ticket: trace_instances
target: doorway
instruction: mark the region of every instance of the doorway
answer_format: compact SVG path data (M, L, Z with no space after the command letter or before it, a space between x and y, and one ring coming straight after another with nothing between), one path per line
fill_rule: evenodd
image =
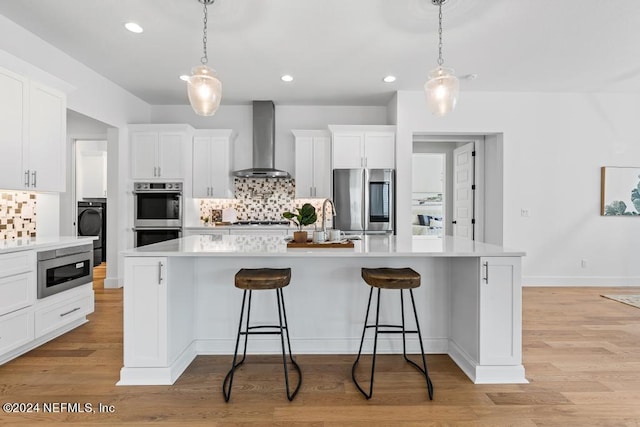
M446 165L447 153L414 153L412 157L412 235L424 238L441 238L444 232L443 226L446 221L445 196L445 185Z
M100 264L106 263L107 247L106 231L107 215L107 140L90 140L76 139L75 144L75 178L74 182L77 213L76 231L78 236L98 236L93 242L94 260L94 267L103 270L107 267Z
M448 235L473 240L482 240L482 227L479 220L482 214L482 180L483 136L452 136L414 135L412 155L413 166L412 199L411 213L412 219L412 237L420 239L429 238L436 238ZM439 173L441 177L438 185L426 185L427 182L438 184Z

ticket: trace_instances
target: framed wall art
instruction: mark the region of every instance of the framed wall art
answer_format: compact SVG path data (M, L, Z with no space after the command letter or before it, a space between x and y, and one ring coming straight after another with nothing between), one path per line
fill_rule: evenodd
M640 167L601 167L601 215L606 216L640 216Z

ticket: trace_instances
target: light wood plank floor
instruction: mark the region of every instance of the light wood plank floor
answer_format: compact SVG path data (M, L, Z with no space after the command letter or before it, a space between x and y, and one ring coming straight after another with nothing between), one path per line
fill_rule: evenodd
M89 323L19 358L0 367L0 402L43 402L90 403L96 411L99 404L113 405L114 413L0 413L0 426L15 426L61 423L83 425L143 425L149 423L180 426L427 426L640 426L640 309L599 297L600 293L640 293L640 289L556 288L524 288L524 362L530 385L473 385L446 355L428 355L429 368L435 387L435 399L429 402L421 377L398 356L381 356L379 360L373 399L366 401L357 391L349 379L353 356L297 356L304 375L302 390L291 404L285 398L280 358L273 356L249 356L246 365L237 373L231 403L224 403L220 385L231 357L199 356L174 386L115 387L122 361L122 290L105 290L96 285L96 310Z

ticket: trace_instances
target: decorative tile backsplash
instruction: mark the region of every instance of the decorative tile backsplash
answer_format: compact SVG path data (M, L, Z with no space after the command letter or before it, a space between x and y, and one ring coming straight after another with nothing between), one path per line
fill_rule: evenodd
M36 194L21 192L5 192L0 194L0 240L11 240L36 236L36 214L35 210L36 204Z
M235 199L200 199L200 217L202 222L204 217L211 217L213 209L235 208L238 221L249 220L283 220L282 213L286 211L291 211L296 207L300 207L305 203L310 203L315 206L318 213L318 220L315 227L321 227L321 217L320 212L324 199L295 199L295 181L291 179L271 178L235 178ZM327 226L331 224L330 207L327 211Z

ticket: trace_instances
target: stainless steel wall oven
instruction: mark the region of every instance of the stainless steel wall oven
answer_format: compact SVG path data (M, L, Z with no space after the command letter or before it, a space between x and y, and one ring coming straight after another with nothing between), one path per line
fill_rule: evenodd
M40 299L79 286L93 282L93 243L84 245L37 252L37 298Z
M182 183L138 182L134 184L134 227L182 227Z
M183 221L183 205L182 182L135 182L133 191L134 199L134 246L137 247L181 237Z

